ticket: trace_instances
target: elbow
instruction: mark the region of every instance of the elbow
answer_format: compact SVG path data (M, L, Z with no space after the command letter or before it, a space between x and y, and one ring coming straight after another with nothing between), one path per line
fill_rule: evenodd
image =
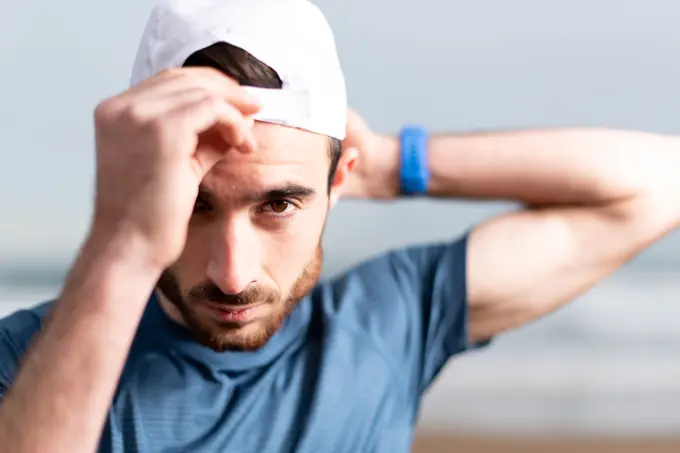
M628 231L628 237L640 247L645 248L680 227L680 187L673 189L662 187L653 187L649 190L643 191L638 195L622 202L613 207L610 213L616 220L624 231Z
M612 203L614 216L652 241L680 227L680 137L654 136L662 142L654 142L654 146L650 146L643 158L639 158L634 171L629 174L628 196Z

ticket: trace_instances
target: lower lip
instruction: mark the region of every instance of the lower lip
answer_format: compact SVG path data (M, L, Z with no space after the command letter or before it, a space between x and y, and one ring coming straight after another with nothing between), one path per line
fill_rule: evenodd
M212 305L206 306L212 311L215 317L224 322L245 322L254 319L262 307L261 305L237 309L228 309L218 308Z

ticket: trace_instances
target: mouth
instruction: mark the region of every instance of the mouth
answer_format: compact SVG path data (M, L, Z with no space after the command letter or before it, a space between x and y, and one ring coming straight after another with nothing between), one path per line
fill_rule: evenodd
M259 303L247 305L229 305L217 304L209 302L204 302L203 304L211 313L211 315L219 321L226 322L231 322L242 323L249 322L260 316L265 308L264 303Z

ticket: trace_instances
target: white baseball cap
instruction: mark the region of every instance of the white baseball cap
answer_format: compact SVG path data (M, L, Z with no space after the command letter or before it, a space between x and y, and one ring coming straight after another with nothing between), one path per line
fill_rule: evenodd
M308 0L162 0L155 5L145 28L132 71L131 84L134 85L166 69L182 66L188 57L195 52L219 42L225 42L243 49L276 71L283 82L282 90L247 87L249 91L260 99L264 106L254 119L295 127L342 140L345 136L347 101L344 77L340 65L332 31L322 12Z

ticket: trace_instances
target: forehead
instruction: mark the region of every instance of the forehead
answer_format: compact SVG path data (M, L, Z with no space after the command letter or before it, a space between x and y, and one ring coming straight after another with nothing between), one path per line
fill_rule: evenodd
M244 153L233 149L228 151L224 159L217 164L206 176L203 182L204 188L211 191L221 191L228 190L241 192L248 189L255 190L286 184L302 184L313 187L326 183L329 167L329 141L328 137L299 129L261 122L255 122L253 133L258 146L254 152Z

